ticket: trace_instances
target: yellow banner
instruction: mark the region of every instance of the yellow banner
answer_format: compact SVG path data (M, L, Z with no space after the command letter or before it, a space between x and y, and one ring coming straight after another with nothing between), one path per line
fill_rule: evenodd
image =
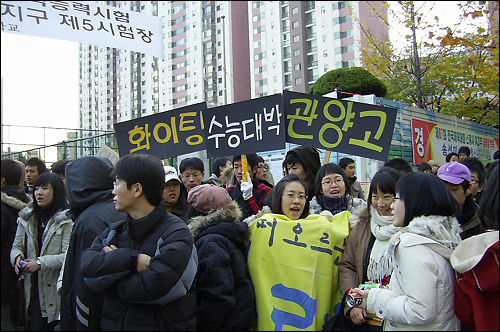
M265 214L249 226L249 234L250 246L248 260L249 271L254 287L258 317L256 330L320 330L324 324L340 306L341 297L338 273L338 267L349 231L348 219L351 213L346 211L336 215L331 222L325 217L316 215L298 220L291 220L284 215L274 214Z

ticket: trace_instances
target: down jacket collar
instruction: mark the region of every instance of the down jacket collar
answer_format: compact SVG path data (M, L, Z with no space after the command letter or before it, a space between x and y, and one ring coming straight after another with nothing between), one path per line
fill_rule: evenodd
M223 221L233 220L235 223L240 221L242 216L242 212L238 205L234 200L227 205L221 208L215 210L207 215L203 215L192 218L188 226L192 233L195 238L207 227L213 224Z
M6 193L2 191L1 194L1 202L17 210L21 210L25 208L28 204L14 197L9 195Z
M165 207L165 203L162 198L159 203L155 207L151 213L141 218L133 219L128 213L125 225L130 235L137 241L141 240L146 237L150 230L156 227L156 225L163 221L166 213Z

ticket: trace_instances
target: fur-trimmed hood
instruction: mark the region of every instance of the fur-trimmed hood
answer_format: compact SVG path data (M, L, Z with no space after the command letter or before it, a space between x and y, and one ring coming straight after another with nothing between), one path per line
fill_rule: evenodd
M352 214L349 218L349 224L351 229L361 220L369 220L369 216L367 206L367 204L364 200L357 198L348 195L348 211ZM315 197L313 197L310 202L310 211L309 215L322 215L328 218L334 218L331 212L327 210L323 210Z
M270 206L264 205L262 209L258 211L258 213L254 215L251 215L242 221L248 225L252 224L254 221L258 219L265 214L270 213L272 213Z
M22 201L15 197L11 196L6 193L2 191L1 194L1 202L17 210L21 210L28 206L28 203L26 203Z
M215 210L210 213L206 215L197 216L192 218L188 226L192 233L195 238L207 227L210 225L220 223L218 222L232 220L236 223L241 221L242 212L238 205L236 201L231 201L230 203L223 207Z
M384 276L384 271L393 271L392 262L396 248L404 238L404 246L425 245L441 256L449 260L452 252L458 245L462 241L460 236L461 228L456 218L448 216L441 216L433 215L431 216L422 216L414 218L407 226L403 227L395 234L391 238L386 250L380 259L378 271L372 271L374 279L381 280Z

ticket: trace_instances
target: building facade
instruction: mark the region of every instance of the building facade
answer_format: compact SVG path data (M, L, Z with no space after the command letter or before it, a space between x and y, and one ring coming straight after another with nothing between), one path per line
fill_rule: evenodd
M388 39L388 28L375 19L376 14L387 18L387 10L383 2L333 1L99 1L100 4L146 13L161 18L166 59L159 59L150 55L122 49L110 48L80 43L80 127L95 130L113 130L113 123L124 121L205 101L209 107L217 106L279 93L285 90L307 93L314 82L324 73L337 68L361 65L359 43L364 41L358 22L362 22L382 39ZM372 13L368 6L377 7L377 13Z

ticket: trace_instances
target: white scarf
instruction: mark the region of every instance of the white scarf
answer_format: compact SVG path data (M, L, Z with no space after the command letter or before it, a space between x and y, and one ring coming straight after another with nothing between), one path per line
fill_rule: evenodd
M397 227L398 232L392 236L387 246L385 251L380 259L380 265L392 271L394 253L400 237L402 233L412 233L426 237L442 245L444 249L448 251L448 257L461 241L460 232L462 231L460 225L455 217L431 215L433 216L424 216L416 217L405 227ZM376 271L373 278L380 281L386 274L379 271Z
M381 282L382 278L375 276L390 276L392 272L391 266L382 264L381 258L385 251L389 243L391 238L400 228L393 225L394 216L381 216L373 206L370 206L371 219L370 224L371 233L375 236L376 239L373 245L370 257L370 261L367 270L367 276L369 280Z

